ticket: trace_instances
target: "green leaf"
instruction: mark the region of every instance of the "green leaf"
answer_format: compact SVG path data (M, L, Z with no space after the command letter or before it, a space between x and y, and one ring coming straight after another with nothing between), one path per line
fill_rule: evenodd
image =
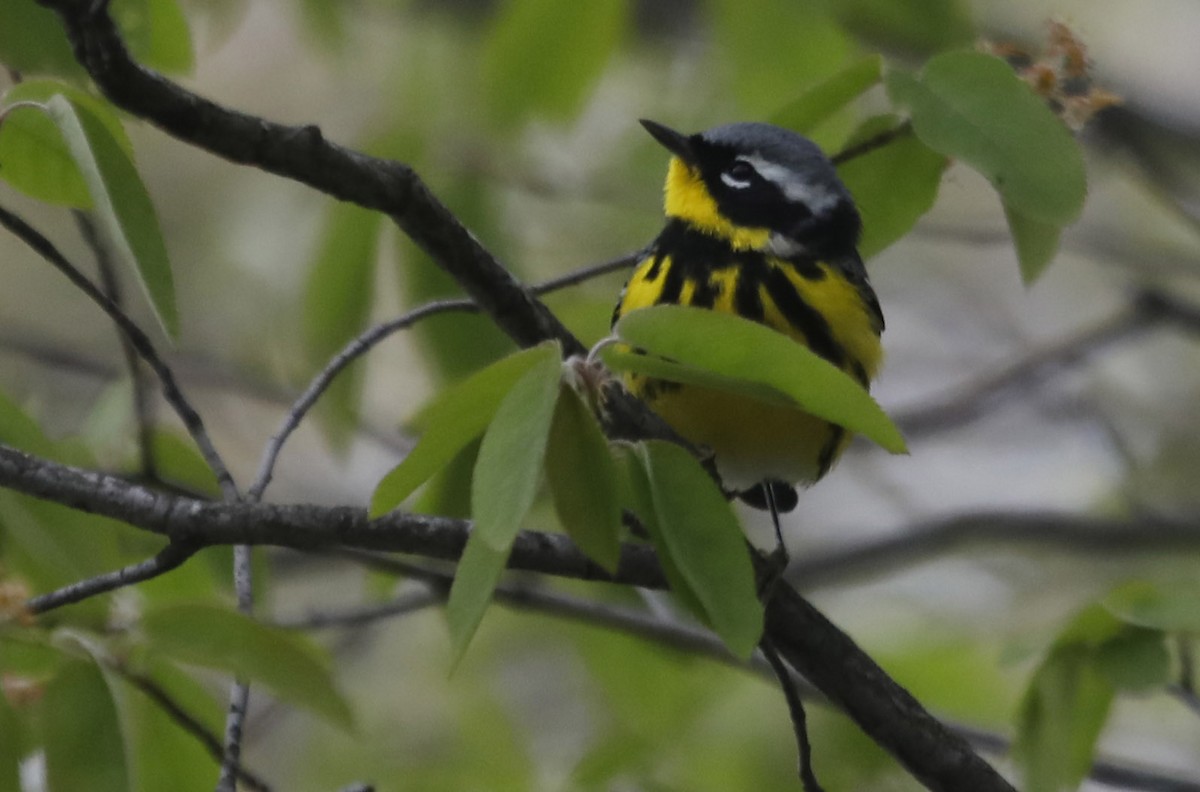
M624 0L590 0L585 3L563 3L558 0L508 0L501 9L483 50L482 67L483 90L493 117L504 125L522 121L530 115L545 114L564 119L577 112L590 89L598 79L622 35L628 15L628 3Z
M55 678L47 685L41 704L42 737L44 741L47 789L62 790L84 789L96 792L129 792L131 780L116 707L104 678L96 664L89 661L79 660L64 664Z
M510 546L535 497L545 457L545 451L555 410L561 377L561 360L558 344L538 346L539 358L513 386L500 404L482 440L472 482L471 500L474 531L495 550L505 550Z
M175 74L190 72L194 65L194 56L187 19L176 0L113 0L112 13L121 30L124 40L136 59L147 66L161 72Z
M302 0L299 4L300 17L307 38L329 54L338 54L342 52L347 41L346 18L351 10L343 4L324 0Z
M1091 604L1076 614L1055 639L1054 649L1065 649L1075 646L1083 646L1093 649L1120 635L1124 628L1124 624L1099 604Z
M181 792L199 791L211 787L210 777L218 765L201 743L182 729L160 704L114 667L115 662L107 646L95 635L68 628L55 631L55 643L78 656L81 650L94 659L104 679L116 709L125 758L131 779L130 789L139 792L154 792L165 789ZM148 679L212 734L221 734L222 712L215 700L196 683L168 664L152 661L132 663L131 673Z
M27 628L16 626L10 622L0 629L0 673L30 678L41 681L47 680L57 674L64 662L68 662L73 658L53 641L49 633L37 627Z
M863 37L886 44L886 50L904 49L919 52L934 52L953 46L970 44L978 35L971 20L970 5L964 0L841 0L829 6L843 24Z
M853 62L835 74L810 87L796 99L786 105L770 117L771 123L788 128L803 134L808 134L821 123L879 82L882 76L882 57L876 53Z
M1067 788L1075 788L1086 775L1090 767L1097 740L1107 718L1114 694L1112 683L1095 665L1091 651L1086 647L1077 645L1055 650L1037 670L1020 705L1015 751L1024 769L1027 792L1055 792Z
M962 159L990 180L1007 206L1031 219L1062 226L1078 218L1086 195L1086 177L1080 147L1067 129L1034 92L1000 58L976 52L952 52L930 58L918 79L899 70L889 73L886 84L894 101L910 108L916 135L929 147L945 155Z
M740 393L767 404L783 407L794 406L794 401L774 388L754 382L746 381L641 352L635 352L626 347L609 345L601 349L601 357L606 366L615 371L626 371L669 381Z
M172 275L165 245L153 206L130 158L104 124L88 108L73 103L61 94L47 100L47 111L58 127L88 186L97 220L109 243L121 257L132 264L162 326L170 338L178 337L179 325Z
M21 106L5 112L0 128L0 177L16 189L38 200L80 208L91 208L92 202L87 186L59 130L47 114L32 106ZM125 151L132 157L132 146L119 120L109 107L89 94L58 80L34 79L14 85L4 93L3 106L7 108L21 102L43 104L56 94L63 94L78 106L87 107L107 128Z
M618 480L622 505L636 516L656 547L666 547L657 518L651 484L644 461L644 454L641 446L615 445L612 450L619 475ZM675 598L686 608L700 619L707 618L703 605L669 554L659 550L659 561L671 591Z
M1125 624L1099 604L1089 605L1075 615L1060 633L1046 659L1038 667L1023 698L1018 715L1017 753L1025 769L1028 790L1050 792L1075 787L1088 771L1100 732L1105 724L1115 690L1143 691L1163 686L1170 676L1170 660L1162 631Z
M86 76L75 58L58 15L31 0L0 0L0 19L5 21L0 27L0 62L20 72L32 75L52 74L78 81ZM190 70L194 61L187 21L176 0L114 0L112 7L113 16L134 59L159 71L178 73Z
M823 3L801 0L780 3L776 0L713 0L709 5L719 49L713 55L730 63L733 73L732 84L725 95L735 101L744 117L765 117L797 95L797 91L837 72L852 55L855 46Z
M168 789L174 792L199 792L210 788L218 763L193 736L184 731L158 704L115 673L107 672L106 676L118 706L122 729L137 783L134 789L144 792L155 792ZM150 679L187 713L198 720L211 734L220 735L223 729L223 708L200 684L169 663L151 658L137 672Z
M614 325L614 335L631 346L662 358L727 379L730 390L773 403L785 398L798 408L867 437L893 453L905 453L905 444L899 431L874 400L853 378L784 334L735 315L678 305L661 305L629 312ZM638 362L631 370L642 371ZM769 398L768 390L776 392Z
M586 554L610 572L615 572L619 561L621 517L616 473L606 439L591 412L575 390L563 384L546 449L546 472L557 515L565 530Z
M1171 659L1167 647L1165 634L1157 630L1126 626L1122 633L1101 645L1096 651L1095 658L1096 667L1117 689L1136 693L1150 691L1161 688L1171 679Z
M1032 218L1013 208L1005 202L1004 209L1018 259L1022 280L1026 285L1030 285L1038 279L1051 262L1058 250L1062 230L1060 226Z
M461 660L480 623L507 562L511 548L496 549L479 534L478 530L472 530L457 568L448 598L446 611L451 637L451 668L455 668Z
M948 159L935 152L911 134L903 135L887 144L845 162L838 167L839 174L854 198L863 220L863 234L858 247L865 259L875 255L906 235L921 217L933 207ZM895 128L900 122L895 116L882 116L867 121L852 136L849 145L869 139L886 130Z
M57 14L33 0L0 0L0 59L6 66L24 74L52 74L81 80L86 74L75 59L60 18Z
M507 356L446 390L422 416L424 431L419 441L402 462L386 475L375 488L370 507L370 516L377 517L395 508L419 486L451 461L464 447L481 434L492 420L501 402L516 382L536 364L558 354L557 347L548 343Z
M303 328L307 358L312 365L322 367L368 324L372 300L377 247L382 214L349 203L339 202L331 205L317 256L311 267L305 289ZM317 412L327 440L336 448L344 449L357 425L364 370L359 361L342 371L317 403Z
M45 593L119 566L121 562L111 521L82 513L58 504L36 500L5 491L0 491L0 527L3 535L5 567L27 580L36 593ZM107 610L107 597L93 597L56 613L55 619L67 618L78 624L102 624Z
M142 631L149 647L185 663L226 671L238 677L264 684L281 698L303 707L344 728L351 727L351 712L335 685L328 660L315 645L297 634L264 625L238 613L210 604L178 604L155 608L146 613L141 623Z
M472 477L479 450L481 437L470 442L426 482L421 492L412 502L412 510L417 513L469 519L471 515L470 499Z
M1103 600L1103 606L1107 611L1126 623L1143 627L1170 632L1200 632L1200 582L1186 579L1160 584L1143 581L1134 581L1116 589Z
M757 645L763 630L763 609L758 597L749 547L729 503L706 472L692 455L677 445L661 441L648 441L643 444L643 460L651 490L657 526L661 537L660 552L670 557L703 607L704 613L712 627L735 655L747 659Z

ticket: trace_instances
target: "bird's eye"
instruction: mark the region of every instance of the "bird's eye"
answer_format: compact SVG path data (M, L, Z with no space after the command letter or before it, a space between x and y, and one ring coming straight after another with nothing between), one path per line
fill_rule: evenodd
M744 189L750 186L754 180L758 175L754 167L745 161L737 160L721 174L721 178L724 183L730 187L736 189Z

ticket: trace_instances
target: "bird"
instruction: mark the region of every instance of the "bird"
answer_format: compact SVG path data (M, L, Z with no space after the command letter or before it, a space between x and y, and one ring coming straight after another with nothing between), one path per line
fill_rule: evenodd
M884 316L857 249L863 223L853 197L838 175L834 164L813 141L791 130L761 122L734 122L689 135L644 118L640 123L670 154L664 190L665 227L646 249L623 288L613 312L612 324L631 311L656 305L677 304L736 314L779 331L839 368L867 389L881 367ZM814 484L829 472L852 438L846 429L794 408L769 404L734 393L625 372L623 383L686 440L710 452L724 488L751 506L772 512L779 549L783 548L778 513L792 511L799 501L796 487Z

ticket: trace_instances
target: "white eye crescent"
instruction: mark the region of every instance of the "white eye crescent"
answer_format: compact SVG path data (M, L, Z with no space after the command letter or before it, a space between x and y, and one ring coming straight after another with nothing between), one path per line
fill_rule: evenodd
M734 189L740 190L749 188L758 174L753 165L744 160L738 159L729 168L721 173L720 177L723 183Z

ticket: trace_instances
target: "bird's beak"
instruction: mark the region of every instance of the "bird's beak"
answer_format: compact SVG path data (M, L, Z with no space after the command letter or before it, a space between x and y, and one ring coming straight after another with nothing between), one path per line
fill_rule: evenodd
M642 126L665 148L688 164L694 164L696 160L694 148L691 138L656 122L645 119L639 119Z

